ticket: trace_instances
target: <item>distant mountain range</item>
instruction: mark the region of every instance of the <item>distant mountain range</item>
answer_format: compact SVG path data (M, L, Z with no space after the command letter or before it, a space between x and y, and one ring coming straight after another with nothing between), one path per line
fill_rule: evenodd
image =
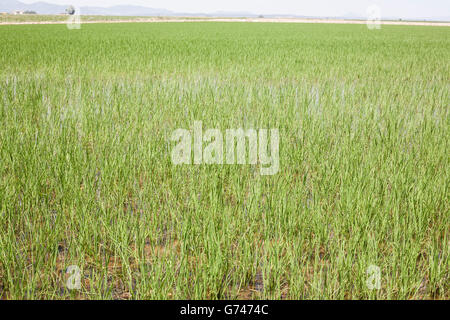
M174 13L168 10L162 9L157 9L138 6L126 5L119 5L121 6L105 7L107 8L99 7L81 7L80 10L81 14L90 15L110 15L133 16L144 16L173 15ZM27 4L14 0L0 0L0 12L12 12L16 10L24 11L27 10L34 11L39 14L59 14L64 13L66 9L70 6L70 2L66 5L60 5L43 2L38 2Z
M219 11L211 13L192 13L174 12L169 10L157 8L151 8L142 6L128 5L118 5L109 7L96 7L92 6L81 7L80 11L82 15L95 15L118 16L171 16L222 17L247 17L252 18L259 17L259 14L247 12L233 12ZM38 2L26 4L16 0L0 0L0 12L12 12L16 10L25 11L34 11L39 14L59 14L64 13L66 9L70 6L69 0L67 5L59 5L43 2ZM338 17L329 17L307 16L280 14L264 14L264 17L271 18L326 18L359 19L365 20L366 17L355 14L348 14ZM450 21L450 16L448 17L420 18L409 18L409 20ZM398 17L383 17L384 20L398 20Z

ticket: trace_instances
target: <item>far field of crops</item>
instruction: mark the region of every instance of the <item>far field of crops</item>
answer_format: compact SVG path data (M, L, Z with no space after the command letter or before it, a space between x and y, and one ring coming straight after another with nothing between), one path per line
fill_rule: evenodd
M449 155L450 27L383 26L381 30L370 30L364 25L237 23L193 22L189 23L85 24L78 30L68 30L65 25L0 26L0 298L93 299L320 299L449 299ZM277 128L280 134L278 174L262 176L257 165L173 165L171 133L178 128L192 128L194 121L202 121L204 129L253 128ZM81 271L81 289L67 289L68 266L75 266ZM380 289L367 286L369 266L377 266L381 273Z
M54 14L50 15L38 14L21 14L17 15L11 14L0 14L0 23L33 23L50 22L48 23L57 22L65 22L74 17L66 14ZM80 15L79 17L83 22L88 23L93 21L97 22L126 21L131 21L166 20L176 20L181 18L179 17L171 17L157 16L153 17L145 16L117 16L95 15ZM197 17L183 17L181 19L185 20L189 20L200 19ZM206 17L201 17L202 20L213 19Z

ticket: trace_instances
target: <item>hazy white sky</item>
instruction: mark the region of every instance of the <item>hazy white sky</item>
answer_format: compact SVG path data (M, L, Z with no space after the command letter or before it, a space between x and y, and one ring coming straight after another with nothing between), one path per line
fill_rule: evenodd
M365 16L367 7L374 4L378 5L381 9L382 16L389 17L441 17L450 16L450 0L39 0L51 3L68 5L69 4L77 6L101 6L105 7L122 4L137 5L141 5L154 8L161 8L179 12L196 13L196 12L209 13L217 11L245 11L260 14L290 14L320 16L340 16L351 13L358 15ZM18 0L27 3L37 2L38 0Z

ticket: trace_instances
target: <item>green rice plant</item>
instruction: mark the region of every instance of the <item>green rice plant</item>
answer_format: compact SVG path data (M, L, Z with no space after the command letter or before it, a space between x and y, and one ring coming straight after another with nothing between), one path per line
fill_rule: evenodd
M0 298L11 299L449 299L449 115L450 29L446 27L383 26L381 30L369 30L363 25L347 25L193 22L166 24L160 23L83 24L80 30L68 30L65 25L0 26ZM280 169L276 175L260 176L258 165L173 165L171 133L178 128L192 128L194 121L202 121L204 129L253 128L278 128L280 133ZM380 288L371 290L367 284L371 264L380 268ZM79 276L80 288L69 288L74 276ZM69 266L78 266L79 274L66 273Z

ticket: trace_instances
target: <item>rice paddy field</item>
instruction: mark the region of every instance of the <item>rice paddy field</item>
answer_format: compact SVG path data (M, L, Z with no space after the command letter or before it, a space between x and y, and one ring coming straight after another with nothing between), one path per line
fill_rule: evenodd
M65 23L70 17L69 15L61 13L63 14L51 14L47 15L43 14L0 14L0 24L30 24L39 23ZM207 20L213 18L205 17L191 17L157 16L153 17L145 16L117 16L95 15L80 15L79 17L83 23L98 22L116 22L123 21L134 22L143 21L141 22L150 21L157 21L180 20L180 18L184 20L193 20L198 19Z
M186 23L151 23L85 24L78 30L68 30L65 25L0 25L0 297L4 299L449 299L449 255L450 27L383 26L381 30L370 30L364 25L190 22ZM200 120L205 128L277 128L279 132L279 171L273 175L260 175L259 165L174 165L171 160L173 130L191 127ZM379 286L370 286L372 266L379 268ZM79 280L79 287L68 287L74 277Z
M53 15L31 14L16 14L18 15L10 14L0 14L0 23L22 23L29 22L27 23L35 22L33 23L42 22L64 22L68 20L69 16L65 14ZM93 16L85 15L82 17L83 21L97 20L106 21L114 20L120 17L104 16Z

